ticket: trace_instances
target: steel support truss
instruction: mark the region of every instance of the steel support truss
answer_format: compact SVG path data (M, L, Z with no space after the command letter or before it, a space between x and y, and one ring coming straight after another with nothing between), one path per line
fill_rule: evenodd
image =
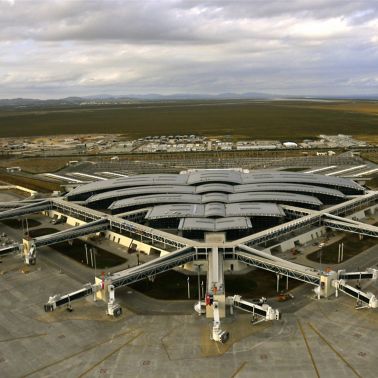
M253 255L248 253L239 251L235 251L235 255L236 259L250 266L256 267L265 270L273 272L280 275L287 276L294 279L315 285L319 285L320 281L320 274L316 271L314 272L310 267L308 273L288 267L286 267L282 264L259 257Z
M46 210L51 209L52 205L50 200L43 200L36 203L27 204L23 206L14 208L4 211L0 212L0 220L18 217L29 214L35 213L37 212Z
M60 199L53 199L53 208L67 215L69 215L85 221L92 220L103 219L105 218L109 220L109 229L115 232L119 232L121 234L130 234L130 238L135 240L144 241L148 244L152 245L159 242L165 246L169 246L176 249L185 247L191 243L190 240L159 231L119 217L111 215L105 215L98 211L84 207L75 203L71 203Z
M0 256L5 256L9 254L13 254L15 252L20 252L22 248L22 244L14 244L10 245L3 247L0 248Z
M325 219L323 220L323 224L328 227L336 230L359 234L372 237L378 237L378 227L376 227L364 224L363 223L357 224L330 219Z
M136 282L148 278L154 277L158 274L165 272L173 268L198 259L198 257L195 249L191 247L187 247L180 250L167 254L152 261L111 275L106 278L106 281L113 285L116 289Z
M101 219L79 226L75 227L52 234L42 236L34 238L33 241L35 246L38 247L46 245L50 245L74 239L83 236L106 230L109 225L109 221L106 219Z

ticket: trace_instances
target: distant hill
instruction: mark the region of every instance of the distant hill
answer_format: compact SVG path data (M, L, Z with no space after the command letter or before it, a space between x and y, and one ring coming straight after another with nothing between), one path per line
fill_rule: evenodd
M77 97L69 97L58 99L49 99L45 100L26 98L0 99L0 108L29 108L58 107L92 105L121 104L129 104L150 101L197 101L204 100L208 101L241 100L274 100L278 99L283 100L300 100L304 101L329 100L345 100L349 99L360 100L378 100L378 95L335 96L336 97L328 96L286 96L255 92L238 93L228 92L217 94L191 94L179 93L168 95L164 95L155 93L145 94L115 95L101 94L89 96Z

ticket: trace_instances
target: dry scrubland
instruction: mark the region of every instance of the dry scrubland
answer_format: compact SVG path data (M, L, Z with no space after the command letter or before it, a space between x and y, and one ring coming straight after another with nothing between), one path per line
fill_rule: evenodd
M69 159L65 158L26 158L24 159L8 159L0 160L0 167L5 168L5 167L18 166L25 172L36 174L38 173L51 172L56 172L65 167Z
M13 174L10 174L0 171L0 181L4 182L8 184L17 185L21 186L37 191L44 193L58 191L62 188L58 182L53 182L46 180L39 179L39 178Z
M121 105L108 105L67 108L53 108L22 110L7 109L0 110L0 137L14 137L38 135L108 133L122 133L132 138L150 135L189 134L193 133L210 136L218 135L220 136L229 135L233 138L283 139L298 140L314 137L322 133L327 134L341 133L354 135L366 140L377 140L378 120L378 102L354 101L315 102L307 101L203 101L162 102Z

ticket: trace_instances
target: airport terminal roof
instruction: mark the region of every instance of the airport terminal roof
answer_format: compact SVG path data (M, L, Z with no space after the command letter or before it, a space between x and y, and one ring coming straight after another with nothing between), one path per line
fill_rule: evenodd
M311 196L294 193L278 192L246 192L244 193L227 194L221 193L208 193L203 195L185 194L161 194L132 197L113 202L108 208L113 211L139 206L147 206L156 204L177 203L202 204L225 203L256 202L289 203L296 203L304 205L321 206L322 202L315 197Z
M258 171L246 173L228 170L209 170L178 174L151 174L117 178L113 179L98 181L79 186L67 194L68 200L74 200L81 196L86 199L95 194L118 189L146 186L160 186L164 185L177 186L186 186L199 187L195 192L200 193L216 191L229 193L234 185L253 184L300 184L334 188L340 191L347 189L351 189L361 194L365 191L363 187L351 180L333 176L326 176L318 174L309 174L297 172L271 171Z
M235 229L239 230L242 229L248 229L252 228L252 225L250 219L246 217L230 217L228 218L209 219L207 218L185 218L181 219L178 229L181 230L187 230L185 231L196 230L218 232Z
M163 227L176 227L179 219L180 230L220 231L238 229L247 230L252 228L252 222L259 217L258 223L270 222L266 219L262 221L260 217L285 218L285 213L280 205L285 204L303 208L319 208L323 205L345 200L346 195L364 194L365 189L353 181L339 177L305 173L261 170L248 173L235 170L200 170L178 174L153 174L124 177L94 182L79 186L67 194L67 201L84 201L86 205L110 210L115 213L127 213L139 208L148 208L147 213L140 218L146 221L153 221L174 219L176 221L160 222Z
M192 194L196 193L195 187L180 185L152 185L150 186L142 186L132 187L121 189L108 191L101 193L93 195L86 200L87 204L98 202L111 199L121 199L121 198L137 196L144 194L164 194L173 193Z
M320 186L301 184L295 184L285 183L283 186L282 183L261 183L259 184L248 184L238 185L233 187L235 193L248 192L278 191L293 192L305 192L315 194L322 194L341 198L345 198L344 194L338 190Z
M206 184L195 187L182 185L164 185L140 186L108 191L90 196L85 202L88 205L104 202L110 203L125 198L143 195L162 194L202 194L202 202L228 202L227 194L249 192L267 192L265 191L284 192L319 194L344 199L345 195L338 190L325 187L321 187L312 185L296 184L290 184L274 183L264 184L245 184L232 186L227 184Z
M146 219L180 218L189 217L203 218L215 216L224 217L254 217L258 216L275 217L282 217L286 215L280 206L272 203L234 203L230 204L216 203L204 204L178 204L158 205L151 208L146 215Z

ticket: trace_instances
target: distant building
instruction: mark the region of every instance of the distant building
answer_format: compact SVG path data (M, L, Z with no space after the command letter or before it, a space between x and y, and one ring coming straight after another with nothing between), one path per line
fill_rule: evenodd
M290 142L290 141L288 142L284 142L283 145L285 148L297 148L298 146L298 144L294 142Z
M21 171L21 168L17 166L18 167L10 167L6 168L6 172L10 173L17 172Z

